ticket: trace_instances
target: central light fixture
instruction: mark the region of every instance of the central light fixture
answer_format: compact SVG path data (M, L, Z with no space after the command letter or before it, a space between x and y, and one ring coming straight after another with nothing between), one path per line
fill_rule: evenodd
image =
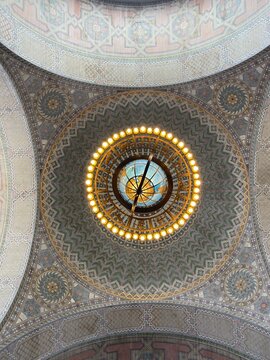
M87 168L86 183L87 198L92 211L103 226L114 234L130 241L138 241L142 242L157 241L162 237L169 236L183 227L192 215L199 201L201 182L199 172L199 168L193 155L183 142L170 133L156 128L142 126L127 129L113 135L105 141L101 145L93 155Z

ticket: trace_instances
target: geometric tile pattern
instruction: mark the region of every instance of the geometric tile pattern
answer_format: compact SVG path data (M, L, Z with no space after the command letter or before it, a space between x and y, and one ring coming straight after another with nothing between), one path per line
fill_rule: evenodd
M36 276L36 278L33 282L33 293L36 298L43 304L44 303L50 305L54 305L66 302L67 299L70 298L70 287L71 285L68 280L63 273L57 270L57 268L49 268L44 271L40 271Z
M34 0L30 3L25 0L10 0L3 3L0 14L0 39L3 44L23 58L31 61L36 65L66 77L97 84L133 87L141 87L173 84L193 80L224 70L254 55L269 45L269 2L265 0L234 0L227 2L223 0L216 0L202 4L195 1L178 1L167 4L148 7L127 8L123 6L114 7L101 3L90 3L78 0L75 7L73 2L55 1L47 3Z
M192 288L212 276L228 259L238 244L247 219L248 209L248 182L246 168L238 147L227 131L216 120L194 104L182 98L162 93L142 91L129 93L109 98L83 112L81 116L74 119L55 142L51 149L43 172L42 183L42 211L47 230L54 248L67 266L83 281L104 291L127 299L156 299L168 297ZM121 246L121 240L106 231L89 211L84 188L85 172L90 156L98 145L112 133L129 126L138 126L142 124L169 129L191 148L200 165L203 184L201 203L196 214L185 229L169 237L166 243L161 243L155 249L142 252L131 241L128 249Z
M26 360L35 359L39 358L39 354L42 354L46 352L53 344L53 331L49 329L44 331L43 331L38 334L30 336L27 340L27 341L22 343L18 345L16 351L15 350L16 358L23 360Z
M146 303L132 304L110 306L70 315L57 321L52 322L50 327L46 326L42 327L37 326L34 334L23 336L18 340L5 348L0 354L1 359L8 355L10 359L18 360L25 359L29 360L51 358L56 360L65 359L115 359L114 355L121 348L108 346L118 343L124 344L133 336L133 343L145 338L144 352L151 352L147 355L140 353L133 354L132 360L157 359L150 356L153 349L163 349L162 354L167 349L162 342L156 340L153 347L146 341L149 337L167 337L167 344L171 343L184 344L187 339L190 343L180 349L172 346L174 357L161 358L162 360L177 359L179 353L191 355L187 357L179 357L184 359L213 360L240 360L245 359L267 360L270 352L269 332L263 330L242 319L208 310L186 306L157 303L153 307ZM120 360L127 360L130 353L131 347L127 348ZM142 345L132 350L138 351L143 349ZM179 320L174 320L170 328L170 319L174 318ZM159 327L155 327L158 318ZM136 317L136 312L139 316L140 322ZM122 320L126 325L121 327ZM127 314L135 314L128 318ZM187 326L181 325L183 320ZM116 327L110 324L120 324ZM205 348L205 343L211 348ZM97 346L103 342L104 346ZM157 351L154 355L161 355ZM75 357L81 353L81 357ZM193 341L196 346L192 345ZM105 354L101 348L105 350Z
M107 338L102 341L93 341L83 345L77 346L63 354L60 354L53 357L52 360L64 360L63 356L67 359L82 360L86 359L99 360L103 359L118 360L176 360L180 359L213 360L247 360L250 358L237 352L232 349L228 348L209 342L177 336L157 334L142 334L144 335L111 337Z
M226 83L221 85L219 89L216 90L215 102L221 112L228 116L238 116L241 114L246 113L249 109L250 102L252 101L252 97L247 86L243 83L239 82L240 83L231 83L226 82Z
M0 323L8 311L17 293L22 281L29 257L33 239L35 227L37 202L37 188L35 156L30 131L24 111L18 95L11 80L2 66L0 66L0 111L1 115L0 122L0 170L1 174L0 181L0 279Z
M50 87L46 87L42 88L40 92L36 95L35 102L36 110L40 117L44 120L55 122L57 120L61 120L71 109L71 100L69 94L65 90L58 87Z
M245 305L250 302L254 302L258 296L262 286L262 281L258 278L257 274L251 271L250 267L243 265L239 265L231 269L225 278L222 286L224 293L225 297L230 301L234 303L238 303L240 305Z
M65 321L62 328L63 334L61 338L61 341L63 341L68 345L78 339L80 339L92 337L96 334L98 327L98 317L94 314L90 314L87 316L85 316L77 318L76 321L72 320L69 320Z
M254 165L252 170L254 178L255 187L253 192L255 209L254 213L257 226L258 235L262 247L266 255L266 261L268 264L268 270L270 265L270 224L269 220L270 214L270 144L270 90L268 85L265 94L266 96L262 107L260 116L261 118L257 126L256 143Z

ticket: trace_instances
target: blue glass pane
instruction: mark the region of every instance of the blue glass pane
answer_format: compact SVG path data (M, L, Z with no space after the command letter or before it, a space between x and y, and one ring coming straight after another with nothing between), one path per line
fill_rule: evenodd
M153 161L151 161L150 165L147 171L146 176L142 184L141 184L144 172L146 168L147 163L147 159L140 159L129 162L127 165L126 164L120 172L118 179L118 189L123 199L132 205L133 203L139 187L141 185L142 192L139 196L137 204L138 207L148 207L153 206L159 202L163 199L167 192L168 186L168 181L166 175L164 171L158 164Z

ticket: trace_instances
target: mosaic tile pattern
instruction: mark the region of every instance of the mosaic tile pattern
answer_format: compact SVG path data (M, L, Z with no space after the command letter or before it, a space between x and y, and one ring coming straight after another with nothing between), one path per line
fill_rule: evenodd
M65 276L56 268L48 268L47 270L39 272L36 276L35 282L33 284L33 294L41 303L45 303L49 305L54 305L59 304L65 302L66 299L70 297L70 284Z
M258 296L262 286L262 282L254 272L246 266L238 266L230 270L225 277L223 285L224 294L230 302L238 303L241 307L241 305L245 305L250 302L254 302Z
M246 222L248 211L248 193L247 176L244 164L238 149L227 133L223 131L218 122L184 99L153 92L140 92L132 94L126 94L109 99L85 112L72 123L55 143L47 161L42 178L42 209L47 231L54 248L66 264L82 280L105 291L128 299L154 299L167 297L187 290L204 281L220 267L236 247ZM130 245L131 251L121 246L121 237L115 239L119 244L114 244L114 236L106 231L93 214L89 212L83 184L90 155L109 131L142 124L168 128L191 148L200 165L203 184L202 197L198 211L184 230L180 230L168 240L171 244L165 247L158 243L159 248L147 251L141 252L134 248L131 240ZM104 132L98 136L96 125ZM128 271L129 277L121 276ZM211 224L209 228L203 224Z
M37 198L37 184L35 168L35 158L33 150L31 136L24 112L17 94L11 82L2 66L0 66L0 91L1 95L0 104L1 119L0 124L0 170L1 174L0 197L1 212L0 229L0 287L1 291L0 302L0 321L2 321L13 301L21 284L29 257L34 234L35 221Z
M49 87L45 87L37 94L35 99L37 112L42 119L55 122L65 116L67 116L71 109L71 100L69 94L63 89L55 87L56 88Z
M172 305L159 303L152 306L142 304L130 304L91 310L86 312L66 317L52 323L51 326L37 327L33 335L22 336L18 342L10 345L4 351L0 351L0 357L8 355L14 360L42 358L63 359L72 359L81 352L81 356L88 356L87 359L96 354L95 360L100 360L104 358L104 349L107 358L111 351L118 352L120 347L105 347L96 346L92 347L88 345L100 343L106 339L118 336L125 344L127 337L132 337L148 339L146 332L150 337L163 336L167 337L166 344L170 343L169 337L177 339L178 347L172 348L171 358L176 360L179 355L189 354L188 359L227 359L227 358L213 357L216 351L219 356L229 356L227 360L238 359L247 359L266 360L270 351L269 332L265 331L238 318L191 306ZM160 340L153 348L148 342L148 351L163 349L163 353L169 349L163 346ZM180 347L186 338L198 345L194 348L190 342L189 346ZM168 325L157 332L155 327L156 321L152 319L157 319L158 323ZM207 344L212 347L212 353L199 351ZM166 317L178 319L179 327L174 326L177 320L173 321L172 328ZM118 326L116 331L115 327L108 327L107 324L120 324L126 324L122 328ZM87 354L77 350L85 350L85 346L95 351ZM122 360L126 360L129 352L123 352ZM188 327L181 326L183 316ZM143 349L142 345L133 349L138 351ZM132 355L142 355L143 352L137 352ZM126 316L127 313L135 316Z
M153 304L154 308L146 304L142 312L140 303L130 309L125 304L121 318L121 310L116 308L120 300L104 294L88 285L75 280L67 268L60 263L49 243L43 228L42 221L38 220L32 255L25 277L24 283L0 333L0 347L5 349L0 353L0 358L9 359L24 356L29 359L33 356L40 357L44 354L56 353L80 342L79 336L84 341L113 334L116 330L120 333L129 329L136 334L140 331L178 332L186 335L200 337L224 344L246 354L254 359L266 360L270 351L268 330L270 326L268 306L269 292L269 279L265 265L267 261L267 237L256 238L254 231L258 225L250 217L246 229L237 249L225 267L218 272L211 279L192 291L168 299L166 303L172 303L171 310L169 305ZM7 53L0 50L0 56L8 71L12 69L12 77L25 108L33 134L32 138L40 168L43 168L44 155L61 129L70 119L92 103L107 95L123 91L122 89L101 87L80 83L55 76L34 67ZM252 166L253 161L249 149L254 145L256 138L254 127L263 116L260 112L268 80L267 75L267 51L235 68L213 77L190 83L166 88L166 91L178 93L193 100L218 117L224 126L232 135L244 155L245 163ZM220 286L225 274L235 266L240 264L248 266L264 281L257 298L244 306L226 300ZM31 292L32 283L39 271L45 271L55 265L63 270L66 277L71 282L72 290L71 297L60 305L52 306L38 302ZM245 83L248 87L253 99L249 104L249 109L243 113L233 116L223 114L213 100L216 91L225 80L231 83ZM38 114L35 105L35 95L47 86L65 89L72 101L72 112L57 120L46 120ZM36 337L46 324L54 331L53 342L43 346L40 337ZM66 329L73 329L73 320L79 321L74 327L79 335L69 335L67 342L63 341L62 332L63 322L66 318L69 323ZM104 306L110 306L116 316L104 314ZM95 307L95 315L84 322L81 318L86 314L90 315ZM15 355L19 339L20 338L20 352ZM83 329L89 325L89 337ZM136 316L126 317L130 310ZM263 193L255 191L256 185L254 196ZM33 348L31 340L23 342L27 339L33 339ZM126 330L121 329L122 322ZM109 323L112 329L106 328ZM216 313L208 310L216 309ZM29 349L23 349L24 345Z
M79 360L88 359L99 360L103 359L124 360L165 360L169 359L174 360L178 359L215 360L243 360L249 358L224 347L194 339L183 338L175 336L163 335L157 335L145 334L137 336L124 336L104 339L103 341L97 342L92 341L84 345L78 346L71 350L53 357L52 360L74 359Z
M267 96L262 109L261 118L261 122L258 131L258 135L255 152L254 169L254 173L255 189L254 189L256 213L256 219L258 223L258 235L261 240L263 248L267 255L267 260L269 264L270 246L270 228L269 224L270 206L270 185L269 181L270 169L269 153L270 137L270 129L269 125L270 115L270 103L269 96ZM268 87L266 94L269 94L269 89Z
M223 0L199 3L195 1L177 1L157 6L132 8L118 7L93 2L73 0L41 1L35 0L30 3L26 0L6 0L1 2L0 15L0 38L2 43L20 56L43 68L61 75L78 80L105 85L140 87L166 85L189 81L222 71L254 55L270 44L269 25L269 2L265 0L235 0L227 2Z
M232 116L237 116L242 114L248 111L252 97L248 87L243 84L231 83L227 83L222 85L219 89L216 90L216 104L219 108L225 115Z

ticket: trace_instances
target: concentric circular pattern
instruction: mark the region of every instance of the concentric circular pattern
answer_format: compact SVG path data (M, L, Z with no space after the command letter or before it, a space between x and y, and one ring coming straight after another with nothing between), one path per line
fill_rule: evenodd
M44 303L48 305L52 305L61 303L67 300L70 296L70 285L66 277L60 272L55 268L51 268L44 271L40 272L36 278L35 282L33 284L33 292L39 301L39 302Z
M252 96L247 86L243 83L226 83L220 86L216 92L216 96L215 101L220 110L226 115L233 116L237 116L242 114L247 111L252 100Z
M36 108L39 115L44 119L49 121L53 121L57 120L62 117L70 111L71 107L71 101L68 93L64 89L55 87L44 87L41 91L36 98Z
M247 304L255 301L259 294L259 292L262 286L262 281L258 277L257 273L251 270L246 266L240 265L233 268L225 277L223 284L223 288L225 295L229 301L235 303L239 305L247 305Z
M57 138L48 155L42 175L41 198L41 209L47 231L53 246L61 259L80 281L95 287L102 291L127 299L138 300L162 299L184 292L197 286L216 273L231 256L241 237L248 217L249 205L249 196L247 170L239 148L228 131L211 115L188 100L171 94L154 91L132 91L107 98L85 110L81 115L73 119ZM173 233L159 239L140 241L132 238L127 240L102 225L96 214L90 211L85 188L85 179L90 158L105 140L114 134L135 126L149 128L170 129L174 137L181 139L191 151L199 166L202 183L199 205L186 224ZM163 162L170 171L173 180L175 176L169 159L164 158ZM107 205L108 199L105 195L101 203ZM104 178L114 176L105 171ZM164 138L168 144L172 141ZM174 196L173 190L170 198Z
M171 133L155 128L142 126L127 129L114 134L101 144L97 149L89 163L86 179L86 187L89 204L92 210L103 225L113 233L128 240L132 239L140 242L155 240L171 235L183 227L193 213L199 199L201 180L200 182L199 168L192 154L182 141L177 138ZM167 172L168 176L166 180L167 185L164 190L164 196L160 196L160 192L156 192L152 179L155 183L156 188L160 183L164 185Z

